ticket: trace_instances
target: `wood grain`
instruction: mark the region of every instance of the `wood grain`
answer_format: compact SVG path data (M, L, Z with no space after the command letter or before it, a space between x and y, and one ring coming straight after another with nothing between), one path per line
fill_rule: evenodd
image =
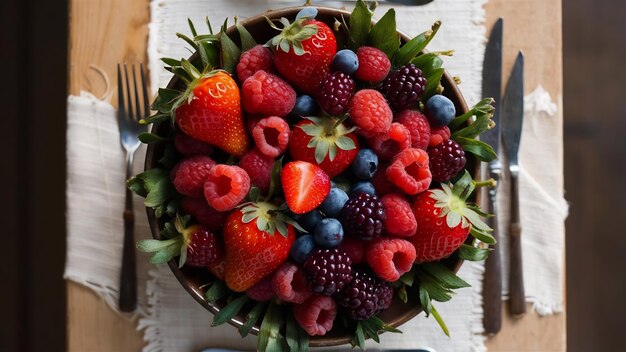
M126 1L122 0L71 0L70 25L70 94L77 94L82 90L92 91L97 96L105 93L104 81L89 65L95 65L113 78L117 62L146 62L147 25L149 18L149 0ZM525 76L527 89L532 89L541 83L559 103L559 113L561 113L562 67L561 0L491 0L486 7L488 28L500 17L505 17L503 66L506 73L510 70L518 50L524 51L528 69ZM68 282L68 346L70 352L89 351L99 352L118 351L139 351L143 345L142 336L136 329L135 323L112 311L92 291L72 282ZM533 312L519 320L512 320L504 307L505 317L500 334L487 340L489 351L565 351L565 313L542 318Z

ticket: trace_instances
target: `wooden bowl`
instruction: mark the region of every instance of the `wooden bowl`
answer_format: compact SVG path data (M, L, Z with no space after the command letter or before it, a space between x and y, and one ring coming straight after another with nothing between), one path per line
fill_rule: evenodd
M179 269L177 260L170 260L169 266L176 277L193 298L205 308L214 314L221 309L221 304L209 304L204 297L204 290L200 287L214 279L207 271L184 267ZM264 16L274 20L283 17L293 20L302 7L293 7L276 10L272 10L247 19L241 22L255 38L258 43L264 43L277 33L274 29L270 28ZM396 327L415 317L422 310L417 293L411 294L409 289L409 300L405 304L395 297L390 308L380 313L379 317L389 325ZM323 337L311 337L309 345L313 347L332 346L349 343L349 340L353 333L344 329L338 325ZM468 111L466 103L456 84L446 71L441 82L444 88L444 94L454 102L458 114L462 114ZM347 22L350 16L349 12L333 8L317 7L318 11L317 19L327 23L332 28L335 18L339 18L343 15ZM146 170L156 167L157 163L164 151L164 144L149 144L147 151L145 165ZM162 239L160 232L164 224L154 216L154 212L151 208L147 208L147 215L154 239ZM155 124L152 129L153 133L160 135L167 135L172 126L168 122ZM442 262L456 273L462 263L461 259L454 255ZM229 321L231 325L238 328L242 325L247 312L243 312ZM239 37L235 34L236 30L233 25L226 31L233 40L238 43ZM168 84L168 88L173 88L182 84L175 76ZM345 36L342 32L336 33L338 43L344 42ZM403 42L407 42L411 38L399 31ZM252 334L258 334L260 323L251 330ZM468 158L468 169L474 170L473 161Z

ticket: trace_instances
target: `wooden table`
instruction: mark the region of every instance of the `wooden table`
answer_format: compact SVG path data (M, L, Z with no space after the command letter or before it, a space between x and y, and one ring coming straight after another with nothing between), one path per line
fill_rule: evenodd
M89 65L94 65L102 69L110 77L114 77L117 62L147 62L146 50L149 16L149 0L70 0L70 57L69 94L77 94L82 90L87 90L97 95L103 94L105 87L101 78ZM490 0L486 7L488 29L499 16L505 18L504 68L506 73L510 70L518 49L524 51L526 62L526 84L527 94L540 83L557 100L559 114L558 118L562 119L562 21L561 0ZM114 312L90 290L73 282L68 282L68 347L70 352L95 351L139 351L143 345L142 335L135 329L135 323L127 320ZM532 311L521 320L505 319L502 330L496 337L487 339L488 351L565 351L566 338L565 313L542 318Z

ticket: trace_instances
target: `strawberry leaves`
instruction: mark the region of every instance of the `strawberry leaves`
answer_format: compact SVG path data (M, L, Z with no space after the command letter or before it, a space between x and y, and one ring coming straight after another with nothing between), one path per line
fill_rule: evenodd
M347 151L356 149L354 141L346 135L355 131L357 127L348 128L342 123L347 116L345 116L340 119L328 117L304 117L313 123L298 126L305 134L312 137L307 146L309 148L315 148L315 160L320 165L328 155L330 162L333 162L339 149Z
M436 21L432 26L430 30L426 31L415 37L405 44L395 52L392 61L393 65L397 67L401 66L412 61L417 55L423 51L430 42L435 35L439 29L441 25L441 21ZM417 63L416 66L421 67Z
M358 321L356 327L355 333L350 339L350 344L354 347L358 346L361 350L365 350L365 339L370 338L378 343L380 342L379 333L383 331L397 333L402 333L402 331L391 326L385 323L380 318L373 316L365 320Z
M131 178L127 182L127 187L136 194L145 198L144 205L155 210L155 215L159 218L166 214L173 215L176 209L169 204L173 201L177 194L170 180L168 171L161 168L154 168L143 172Z

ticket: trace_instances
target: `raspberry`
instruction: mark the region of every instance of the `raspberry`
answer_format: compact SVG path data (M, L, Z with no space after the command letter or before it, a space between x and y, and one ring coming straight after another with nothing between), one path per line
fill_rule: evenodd
M392 282L397 281L402 275L410 270L416 258L416 254L415 247L407 240L395 238L379 238L370 245L367 250L366 258L369 265L379 278Z
M428 153L430 161L430 170L432 173L433 180L440 182L445 182L451 179L459 173L464 168L466 161L465 152L459 144L453 140L450 139L434 147L428 149Z
M422 71L413 64L406 64L395 70L390 73L381 86L380 90L389 101L390 105L394 111L399 111L410 108L413 106L425 91L427 82L426 78L422 76Z
M358 49L357 54L359 63L359 67L355 73L355 76L362 81L367 81L373 83L377 83L383 81L389 72L391 65L390 61L385 53L376 48L364 46Z
M364 268L354 269L353 278L336 296L337 304L343 307L348 316L354 320L365 320L377 314L383 309L387 309L390 303L389 292L394 293L389 283L385 283L376 277L368 270Z
M179 131L175 134L174 139L174 147L180 154L185 155L194 155L198 154L207 155L211 155L213 151L213 147L209 144L193 138L184 133Z
M272 116L285 116L292 110L295 104L296 94L293 88L285 81L279 77L262 70L255 73L244 82L242 88L242 101L245 111L252 113L257 113Z
M298 304L303 303L313 294L310 289L307 281L302 270L295 265L288 262L285 262L275 273L272 280L272 287L277 297L284 301Z
M246 196L250 187L250 178L243 168L236 166L218 164L211 169L206 179L204 186L204 195L210 206L219 211L225 211L230 210L237 206Z
M365 258L366 246L366 242L355 238L349 237L345 237L341 243L338 247L346 252L351 259L353 264L362 264L366 262Z
M217 232L221 230L228 214L227 212L220 212L210 207L204 197L199 198L183 197L181 200L180 206L183 213L191 215L197 222L207 227L211 231Z
M288 145L290 134L290 129L288 123L282 118L276 116L272 116L260 120L254 127L252 132L253 138L260 152L265 155L271 157L276 157L284 152Z
M332 329L334 320L337 314L337 309L335 301L330 297L326 296L314 295L302 304L297 304L293 306L293 313L296 320L306 333L311 336L322 336Z
M187 255L185 265L196 267L205 267L215 263L222 257L224 252L223 245L215 235L208 230L205 226L199 225L194 225L182 231L187 247Z
M389 166L389 164L385 164L381 163L378 168L378 169L374 175L371 180L376 190L376 194L381 197L387 194L392 193L402 193L404 192L394 184L389 181L386 175L386 170Z
M355 125L359 128L358 132L366 137L371 137L380 133L385 133L389 131L393 117L391 110L385 99L381 93L372 89L362 89L355 93L349 104L350 118Z
M384 224L386 216L383 204L377 196L364 193L357 193L348 200L342 211L342 215L345 233L349 236L366 241L379 237L382 233L384 229Z
M172 183L177 192L183 195L193 197L201 197L205 180L210 171L216 164L209 156L196 155L187 157L173 167L170 173Z
M401 189L406 193L410 195L414 195L423 191L427 190L430 185L432 179L431 172L428 167L429 157L428 153L421 149L413 148L409 148L398 154L394 159L392 163L386 171L386 175L389 181Z
M272 170L274 163L274 158L264 155L256 148L253 148L246 153L241 159L238 164L241 168L245 170L249 176L251 185L258 187L260 191L264 194L269 191Z
M259 121L265 117L264 115L260 114L253 114L248 113L246 116L245 125L247 130L251 135L253 132L253 130L256 125Z
M409 131L411 135L411 147L426 150L429 144L429 140L431 139L431 129L427 119L421 112L413 110L404 110L396 116L396 121L406 127Z
M451 135L451 133L448 126L442 126L440 127L431 127L430 132L431 136L429 142L429 146L432 147L436 146L440 144L449 140Z
M271 300L275 295L272 285L272 276L270 275L259 282L245 291L246 295L252 299L259 302L265 302Z
M329 296L340 290L344 285L350 281L352 277L351 272L351 267L352 263L351 259L346 252L337 248L325 249L318 248L313 250L304 263L304 270L307 275L311 289L314 293Z
M367 140L369 144L376 153L380 159L386 160L390 160L401 151L411 147L411 135L408 129L400 123L393 122L388 133L379 134Z
M381 200L384 206L387 217L385 224L386 230L389 235L395 237L409 237L415 234L417 227L417 223L411 207L407 200L404 197L397 194L389 194L384 196L383 196Z
M239 63L237 65L237 74L240 82L245 82L245 80L260 70L263 70L267 72L271 72L273 68L273 58L270 50L262 45L256 45L256 46L241 54Z
M337 71L327 75L322 82L318 96L318 103L323 110L330 115L335 116L340 115L346 112L350 100L355 90L355 82L350 76L345 73Z

